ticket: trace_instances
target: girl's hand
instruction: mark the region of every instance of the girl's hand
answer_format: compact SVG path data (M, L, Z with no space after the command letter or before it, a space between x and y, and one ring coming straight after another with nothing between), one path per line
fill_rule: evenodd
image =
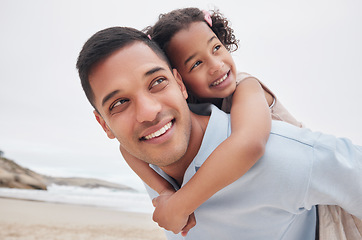
M189 214L189 218L186 226L182 229L181 234L183 237L187 237L186 236L190 229L194 227L196 224L196 219L194 214L193 212L190 216Z
M173 193L168 191L168 192L162 194L158 197L152 200L155 210L153 214L153 220L158 223L159 226L176 234L180 232L184 236L186 236L189 230L196 225L196 221L193 213L189 216L188 214L183 214L180 207L176 206L173 206L172 201L172 197Z

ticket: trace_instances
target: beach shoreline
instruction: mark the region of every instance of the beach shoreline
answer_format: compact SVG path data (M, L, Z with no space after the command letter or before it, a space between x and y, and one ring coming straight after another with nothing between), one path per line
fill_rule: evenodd
M0 239L13 240L46 240L52 239L67 240L80 240L84 239L101 240L138 240L149 239L161 240L166 239L164 232L152 220L152 214L142 213L126 212L108 208L48 202L0 197Z

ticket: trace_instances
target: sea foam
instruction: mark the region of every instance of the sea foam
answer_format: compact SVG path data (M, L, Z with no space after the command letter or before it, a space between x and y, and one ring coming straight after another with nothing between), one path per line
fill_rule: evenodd
M153 211L153 207L150 199L147 193L132 191L123 191L114 189L102 188L86 188L70 186L50 185L47 191L43 190L32 190L8 188L0 188L0 197L6 197L49 202L58 203L74 204L98 207L110 208L115 210L131 212L152 213Z

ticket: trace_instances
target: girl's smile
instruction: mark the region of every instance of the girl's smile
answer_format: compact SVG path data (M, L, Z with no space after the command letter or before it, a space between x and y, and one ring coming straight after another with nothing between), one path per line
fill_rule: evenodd
M229 76L230 74L230 69L228 72L221 77L216 80L215 81L211 83L210 87L219 88L225 88L229 86L231 83L232 85L231 80Z

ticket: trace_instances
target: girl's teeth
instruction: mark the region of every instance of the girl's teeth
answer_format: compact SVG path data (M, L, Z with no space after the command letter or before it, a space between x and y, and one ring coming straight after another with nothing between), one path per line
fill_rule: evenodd
M227 73L225 76L213 83L212 82L212 86L216 86L223 82L227 77Z
M169 129L171 128L172 124L172 122L170 122L163 127L157 131L146 136L144 138L147 140L157 137L161 136L163 134Z

